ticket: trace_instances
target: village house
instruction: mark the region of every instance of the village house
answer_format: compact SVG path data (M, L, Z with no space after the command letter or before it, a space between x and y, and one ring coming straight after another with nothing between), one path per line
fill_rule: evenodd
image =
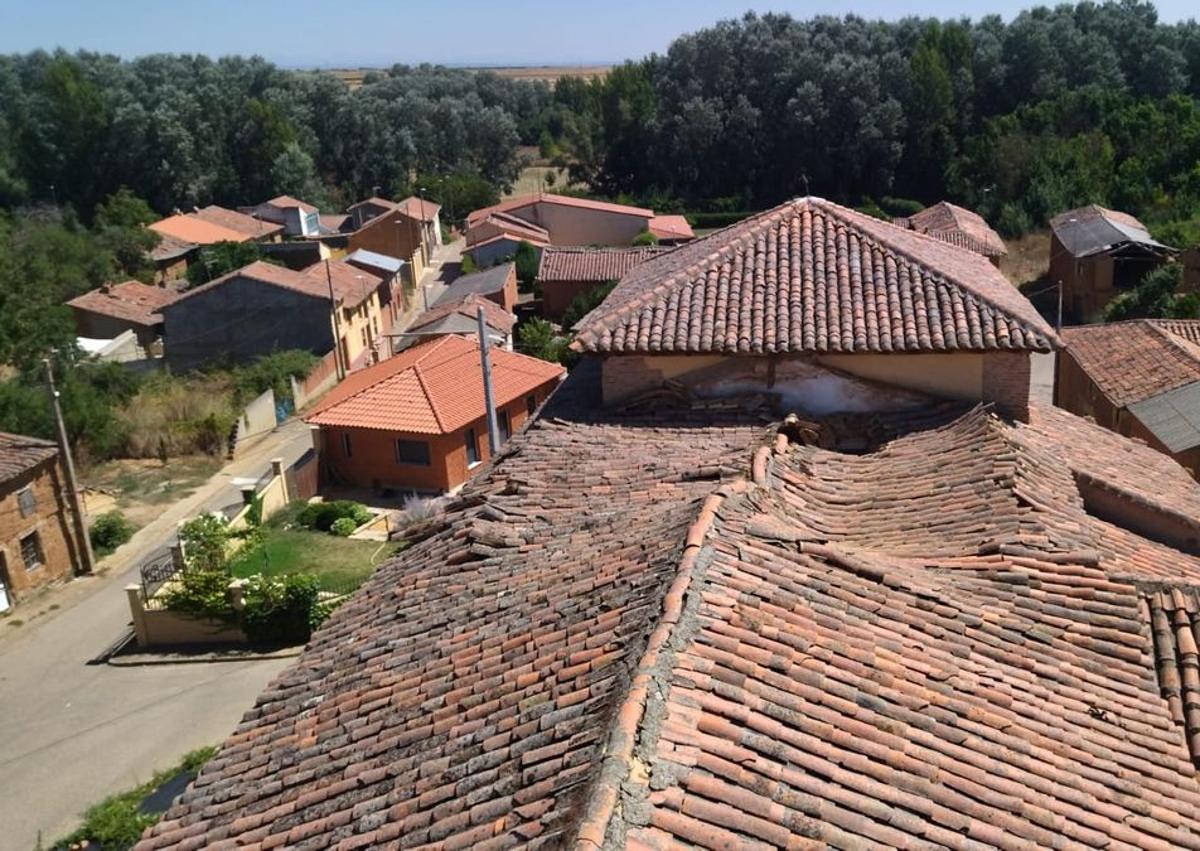
M371 273L382 280L380 291L384 334L390 333L395 322L406 310L406 287L411 289L412 285L407 276L407 266L403 260L363 249L359 249L341 258L348 264Z
M260 220L250 215L216 205L210 205L202 208L196 208L189 216L227 229L243 235L251 240L262 243L277 242L282 238L285 226L281 223Z
M0 432L0 612L6 611L32 592L71 577L83 562L82 548L71 511L67 486L56 445L50 441Z
M520 434L440 512L402 534L402 549L315 633L296 664L265 692L230 741L137 848L141 851L190 845L635 848L1200 847L1200 726L1195 633L1200 624L1200 486L1171 458L1065 411L1028 400L1028 355L1059 345L1055 335L983 256L813 198L798 200L636 267L580 326L585 358ZM690 368L637 360L721 357L738 379L712 391ZM802 364L829 371L796 393L776 392ZM826 354L868 359L854 371L816 362ZM608 391L632 389L648 371L660 379L615 403ZM914 407L895 405L898 396L929 395ZM766 359L764 382L745 360ZM375 403L362 412L405 410Z
M422 230L422 242L426 249L426 263L430 261L434 249L443 244L440 216L441 207L436 203L416 197L411 196L398 202L398 207L403 213L421 224Z
M173 370L184 371L219 362L243 363L278 350L304 349L320 356L336 349L342 373L364 366L375 358L383 330L380 291L383 279L342 261L326 261L299 272L265 262L258 261L184 293L161 309L164 322L165 360Z
M551 243L546 229L517 217L500 212L494 212L480 219L465 234L466 254L480 267L487 267L512 258L521 244L527 243L540 253Z
M1066 347L1058 354L1055 402L1059 406L1125 436L1135 438L1168 455L1200 479L1200 320L1141 320L1068 328L1061 332Z
M352 253L361 249L403 260L414 283L421 280L433 252L432 246L426 246L424 239L426 231L423 223L405 213L397 203L380 198L369 198L348 208L349 223L353 228L344 239L346 253Z
M602 358L604 401L614 403L674 380L709 395L765 389L812 413L926 405L931 398L994 403L1014 416L1022 417L1030 393L1030 353L1050 351L1058 345L1054 332L1031 305L985 257L817 198L801 198L643 262L624 277L604 302L577 324L576 348ZM846 257L826 255L826 246L836 246Z
M911 216L893 219L894 224L941 240L985 256L995 265L999 266L1001 258L1007 255L1007 247L997 232L978 214L973 211L942 200Z
M320 217L318 208L301 200L285 195L281 195L253 207L242 208L240 212L266 223L283 226L283 235L294 237L314 237L320 234Z
M171 236L156 230L158 242L149 252L149 258L155 268L153 283L164 286L169 286L174 282L185 278L189 263L193 261L199 249L199 244Z
M576 298L587 295L608 284L616 282L635 267L668 249L651 247L594 248L574 247L549 247L542 251L537 277L542 289L542 314L546 318L557 322Z
M332 389L304 419L317 428L323 485L437 494L457 488L490 457L480 351L477 340L450 334L419 343L388 359L354 374ZM541 405L566 372L561 366L499 348L490 349L490 360L500 444L506 442Z
M1155 240L1139 220L1128 214L1091 205L1057 215L1050 221L1051 233L1049 268L1049 278L1061 287L1064 312L1077 320L1086 322L1096 319L1111 299L1121 292L1135 287L1147 273L1170 259L1176 250Z
M435 306L460 303L468 296L474 294L482 296L495 303L508 313L514 312L518 297L518 287L515 267L514 263L505 263L481 271L461 276L452 281L443 294L437 299Z
M593 200L540 192L503 201L498 204L476 210L468 215L466 239L468 248L476 262L483 265L509 255L500 252L515 242L526 241L540 248L546 245L567 246L586 246L593 245L627 246L640 234L651 231L662 241L674 244L692 239L694 234L683 216L656 216L653 210Z
M417 317L402 334L393 337L393 350L398 351L427 338L449 334L478 336L478 310L481 306L484 310L486 332L493 344L511 351L513 347L513 332L518 318L483 295L471 293L460 301L440 302Z
M67 302L72 311L78 336L98 340L112 340L127 332L132 332L144 357L160 354L163 327L162 308L179 296L175 290L131 280L119 283L107 284L83 294Z

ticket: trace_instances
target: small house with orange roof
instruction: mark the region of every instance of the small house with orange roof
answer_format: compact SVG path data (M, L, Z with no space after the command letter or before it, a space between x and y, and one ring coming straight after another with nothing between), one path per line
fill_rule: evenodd
M328 393L304 420L319 430L316 438L321 459L322 485L434 493L454 490L476 472L490 456L480 351L477 341L451 334L422 342L387 360L352 374ZM493 347L489 355L501 445L533 414L566 374L560 365Z

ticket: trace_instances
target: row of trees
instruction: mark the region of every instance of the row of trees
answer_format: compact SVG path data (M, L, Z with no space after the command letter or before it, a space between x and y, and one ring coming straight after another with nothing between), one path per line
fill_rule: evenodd
M1040 223L1052 212L1094 200L1142 210L1173 205L1172 215L1196 210L1200 141L1196 121L1200 82L1200 24L1161 25L1151 3L1126 0L1032 9L1007 23L992 15L975 22L908 18L895 23L822 17L799 21L785 15L748 15L677 39L664 55L622 65L601 81L561 80L546 114L547 131L574 159L575 176L608 195L626 194L666 206L675 198L690 205L732 198L744 208L758 208L806 191L845 201L893 195L929 202L950 196L972 204L1013 233Z
M107 55L38 52L0 57L0 208L38 203L70 204L83 215L124 185L159 212L211 203L233 206L254 203L283 192L335 207L373 192L404 193L414 179L457 177L503 187L520 171L516 148L523 141L535 144L541 129L539 117L551 100L549 86L442 68L401 66L368 75L354 91L333 75L282 70L260 59L157 55L126 62Z

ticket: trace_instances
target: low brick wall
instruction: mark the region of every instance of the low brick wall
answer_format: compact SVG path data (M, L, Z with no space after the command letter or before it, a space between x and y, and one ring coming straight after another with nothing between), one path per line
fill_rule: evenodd
M990 352L984 357L982 396L984 401L994 402L999 411L1015 419L1028 422L1029 416L1029 399L1031 383L1031 358L1028 352Z

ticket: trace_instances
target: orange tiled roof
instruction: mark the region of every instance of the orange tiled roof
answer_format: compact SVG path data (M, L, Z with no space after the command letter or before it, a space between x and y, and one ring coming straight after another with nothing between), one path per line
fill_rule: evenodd
M215 205L211 205L206 207L197 209L188 216L205 221L244 235L252 239L262 239L281 233L284 225L264 221L249 215Z
M1200 489L1171 459L1062 411L1034 406L1030 424L1010 424L978 408L935 428L919 422L866 454L838 452L832 422L755 425L752 407L739 399L711 411L669 409L661 398L621 413L582 411L560 401L583 396L578 369L543 413L444 514L409 534L409 544L316 633L299 661L267 688L252 713L139 848L212 843L481 847L538 846L715 847L1063 847L1200 848L1200 782L1188 743L1200 729L1188 702L1196 695L1195 651L1180 613L1147 596L1174 583L1200 583L1200 559L1107 522L1086 508L1076 480L1090 476L1149 511L1185 515L1196 507Z
M152 326L162 322L161 308L175 300L180 294L164 287L152 286L133 280L120 283L106 285L83 294L66 303L71 307L145 326Z
M698 353L921 352L1006 349L1047 351L1058 343L1054 333L1028 301L985 258L818 198L799 198L643 263L626 276L608 298L578 324L577 348L604 353Z
M458 314L476 321L478 307L483 306L485 313L485 321L491 329L510 333L516 324L516 317L491 300L477 293L470 293L460 300L437 304L418 316L409 326L407 330L415 332L427 327L453 314Z
M252 238L249 235L189 214L177 214L147 225L152 230L181 242L197 245L207 245L223 242L245 242Z
M943 201L926 208L910 217L895 220L898 225L939 239L989 257L1007 255L1007 249L1001 237L980 215L971 210Z
M281 195L266 201L267 204L281 209L292 208L297 208L307 213L318 212L318 208L308 203L287 195Z
M547 204L615 213L650 219L654 217L654 212L649 209L590 199L539 192L512 198L491 206L472 211L467 218L468 225L472 226L493 213L504 213L538 204Z
M1139 320L1065 328L1060 333L1070 355L1114 406L1123 407L1200 379L1200 320Z
M319 262L299 272L264 261L257 261L181 294L174 299L172 304L176 304L222 286L237 278L245 278L295 291L323 300L329 300L331 283L337 301L347 307L353 308L362 303L379 286L383 279L379 276L340 260Z
M432 222L441 209L440 205L430 201L411 196L399 202L398 206L409 217L425 222Z
M363 428L423 434L451 434L486 414L478 343L454 334L418 344L389 359L350 375L325 396L319 405L304 419L311 424ZM524 397L547 382L558 379L566 373L560 365L497 348L489 351L496 406L501 406Z
M658 238L670 240L694 238L694 233L686 217L679 215L655 215L648 224L648 230Z
M549 233L545 228L519 218L502 213L494 213L474 223L466 233L466 244L472 248L489 244L500 239L509 238L517 241L524 240L538 246L549 245ZM482 236L490 231L484 227L490 225L499 232L489 237Z
M537 277L541 282L602 282L618 280L638 265L670 249L654 247L605 248L548 247L542 252Z

